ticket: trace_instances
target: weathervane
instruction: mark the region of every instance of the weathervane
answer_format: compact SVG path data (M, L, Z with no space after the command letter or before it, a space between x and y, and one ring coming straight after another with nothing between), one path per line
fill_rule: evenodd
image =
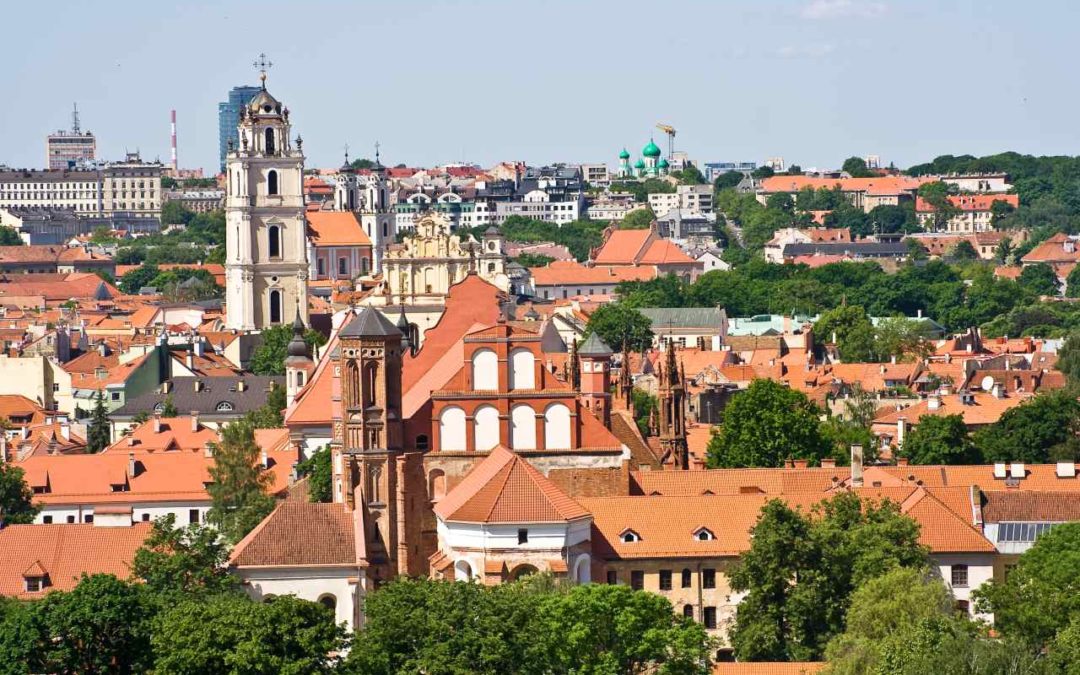
M264 53L260 53L258 59L254 61L252 65L260 71L260 79L262 84L262 88L265 89L265 83L267 75L267 70L273 66L272 62L269 61Z

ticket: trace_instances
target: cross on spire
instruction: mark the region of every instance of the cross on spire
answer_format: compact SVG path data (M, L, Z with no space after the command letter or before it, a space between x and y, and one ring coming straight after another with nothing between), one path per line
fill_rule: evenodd
M344 160L345 165L349 165L349 148L348 143L344 143L344 154L345 162Z
M252 64L260 73L260 79L262 84L262 88L265 89L265 83L268 69L274 65L268 59L265 53L260 53L257 59Z
M380 144L377 140L375 143L375 157L376 163L379 163L380 157Z

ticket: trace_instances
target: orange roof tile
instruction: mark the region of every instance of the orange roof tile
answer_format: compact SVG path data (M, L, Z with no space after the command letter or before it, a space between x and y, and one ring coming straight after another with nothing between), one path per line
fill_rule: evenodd
M963 212L975 212L990 211L993 203L997 201L1005 202L1015 208L1019 208L1019 194L973 194L971 195L950 195L948 198L953 207ZM937 209L921 197L916 197L916 212L932 212Z
M527 462L511 451L500 445L493 449L488 456L472 468L466 476L435 506L435 513L444 521L490 523L528 523L561 522L587 517L588 512Z
M70 591L77 583L82 574L106 573L125 578L130 576L129 565L151 530L151 523L138 523L130 526L116 527L104 527L91 524L11 525L0 530L0 595L25 599L37 598L52 590ZM39 572L47 573L50 584L42 592L26 593L24 575L40 576Z
M1029 393L1012 395L1004 398L997 398L989 393L979 392L970 394L973 398L973 403L965 404L960 401L959 394L952 394L940 397L940 406L935 410L930 410L928 400L923 400L900 410L886 410L874 418L873 425L895 425L901 416L910 424L915 426L924 415L946 416L958 414L963 417L965 425L976 426L991 424L999 420L1006 411L1021 404L1033 395Z
M767 178L761 181L760 191L764 193L783 192L796 192L806 187L831 189L838 187L845 192L863 192L876 195L889 195L915 191L922 184L936 179L928 177L889 176L878 176L866 178L826 178L807 176L797 176L781 175Z
M626 281L646 281L658 277L657 268L651 265L632 267L626 267L601 265L589 267L573 261L554 261L545 267L529 268L535 286L571 285L575 284L586 285L614 285Z
M314 211L307 213L308 229L308 235L314 245L319 246L371 246L371 240L365 232L355 214L351 212Z
M633 264L637 263L646 250L648 245L656 236L656 232L651 229L613 229L596 254L594 262L599 265L613 264L620 265Z
M815 675L824 670L828 664L824 662L722 662L713 664L712 675Z
M658 265L667 264L701 264L703 267L703 263L698 263L684 252L674 243L666 239L662 239L652 243L648 248L643 256L637 262L641 264L654 264Z
M353 513L340 503L316 503L296 501L284 501L265 519L236 545L230 556L230 567L329 566L345 566L352 567L364 565L362 551L357 551Z

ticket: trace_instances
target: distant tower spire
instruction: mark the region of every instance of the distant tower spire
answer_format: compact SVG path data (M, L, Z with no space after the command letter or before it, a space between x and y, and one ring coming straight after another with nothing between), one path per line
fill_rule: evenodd
M274 65L268 59L265 53L260 53L257 59L253 63L254 68L259 69L261 85L264 91L266 87L265 84L267 76L267 70Z

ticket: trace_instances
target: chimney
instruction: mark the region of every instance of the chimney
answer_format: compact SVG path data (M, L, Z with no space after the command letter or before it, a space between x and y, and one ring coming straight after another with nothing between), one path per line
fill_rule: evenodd
M171 392L172 388L172 384L173 384L171 380L166 380L162 385L161 390L163 394L167 394Z
M1076 477L1076 466L1075 462L1067 461L1058 461L1056 467L1056 476L1059 478L1072 478Z
M821 468L836 468L836 462L835 458L822 458L820 461Z
M155 412L153 420L153 430L155 434L161 433L161 416L160 412Z
M863 447L857 443L850 446L851 458L851 485L854 487L862 487L864 482L863 477Z
M200 429L199 418L199 411L190 411L191 425L191 429L193 433L197 433Z
M128 452L128 473L129 477L134 478L136 475L136 463L135 456L134 452Z
M206 442L204 445L204 457L209 458L213 457L213 448L211 442Z
M28 426L25 426L21 427L21 436L23 440L27 440L29 437L29 428Z
M808 460L804 459L794 459L794 468L799 469L804 469L808 468Z
M193 347L194 355L198 357L202 357L205 352L204 344L201 338L196 338L193 343Z
M62 438L66 441L71 441L71 435L70 424L67 422L62 422L60 425L60 431Z
M204 389L204 384L201 379L195 379L194 384L194 392L200 392Z
M927 400L927 409L930 411L935 411L940 409L941 405L941 397L936 393L929 396Z
M905 467L909 465L909 458L905 457L898 457L895 464L899 467Z
M187 351L185 354L185 364L188 370L194 372L194 353L191 351Z
M1022 479L1026 476L1025 465L1023 462L1012 462L1009 468L1009 473L1011 478Z
M991 390L992 396L996 399L1004 399L1004 393L1002 385L999 383L995 382Z
M246 391L247 387L246 381L242 377L237 382L237 391L242 392Z
M268 454L265 448L262 448L260 454L260 462L263 469L269 469L269 461Z
M884 375L886 372L886 366L882 363L879 367L879 374Z
M894 365L896 364L896 356L895 354L890 356L890 363Z
M126 443L128 447L134 447L136 444L136 439L132 436L129 435L126 440Z
M902 448L906 437L907 426L906 421L906 417L902 416L897 419L897 427L896 442L898 447Z

